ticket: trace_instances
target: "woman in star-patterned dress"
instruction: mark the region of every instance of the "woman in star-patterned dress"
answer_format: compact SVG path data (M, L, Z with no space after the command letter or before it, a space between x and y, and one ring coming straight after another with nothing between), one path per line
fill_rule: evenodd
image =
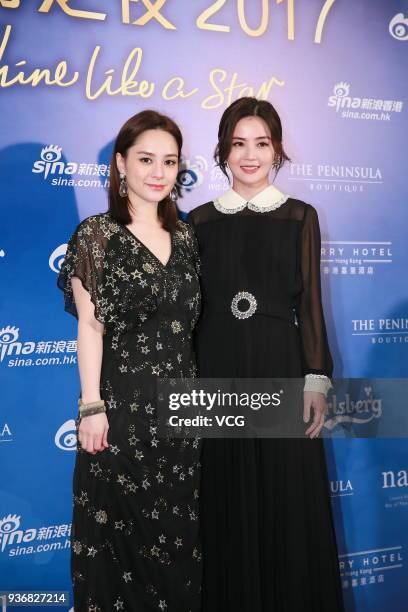
M75 612L158 612L197 612L200 608L200 556L198 531L199 440L159 438L155 399L155 388L158 377L193 377L196 373L191 337L200 309L197 251L192 230L176 218L175 185L182 143L180 131L170 119L153 111L145 111L133 117L122 127L116 139L112 161L108 212L86 218L77 228L70 240L58 282L59 287L65 291L65 309L78 317L78 355L82 403L87 404L104 399L106 411L78 419L78 447L74 476L74 503L72 541L72 573Z

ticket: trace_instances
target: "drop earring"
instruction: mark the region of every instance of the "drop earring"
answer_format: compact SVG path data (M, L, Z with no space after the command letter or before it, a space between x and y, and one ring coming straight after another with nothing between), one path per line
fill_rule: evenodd
M178 191L176 187L177 186L173 186L173 187L170 193L170 198L173 204L177 203L178 197Z
M272 162L272 167L273 169L278 170L280 167L282 163L282 157L279 155L277 155L274 159L273 164Z
M119 193L120 197L124 198L128 197L128 188L125 173L119 173L120 179Z

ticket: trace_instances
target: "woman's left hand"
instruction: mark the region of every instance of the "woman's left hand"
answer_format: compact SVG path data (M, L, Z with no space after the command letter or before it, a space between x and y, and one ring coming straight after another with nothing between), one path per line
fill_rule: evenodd
M309 428L305 431L305 435L308 436L312 439L318 436L324 423L324 419L326 412L326 399L324 394L319 392L305 391L304 394L304 407L303 416L305 424L309 422L311 413L311 408L313 408L313 420Z

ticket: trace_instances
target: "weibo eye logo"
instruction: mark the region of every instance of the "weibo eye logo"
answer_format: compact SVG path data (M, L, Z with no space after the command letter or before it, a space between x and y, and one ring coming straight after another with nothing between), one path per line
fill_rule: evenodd
M408 18L405 17L403 13L398 13L400 14L395 15L390 22L389 27L389 32L396 40L403 41L408 41Z
M334 86L333 93L336 98L341 98L349 95L350 90L350 86L348 83L344 82L339 82L341 83L338 83Z
M65 243L57 247L51 254L49 258L49 266L51 270L57 273L61 270L61 267L65 257L66 251L68 245Z
M20 527L20 516L14 515L9 515L0 520L0 534L7 534L12 532L16 530Z
M189 192L202 183L204 179L204 174L202 174L208 170L208 165L206 159L202 156L195 156L193 162L187 159L182 162L180 170L177 176L177 185L182 189Z
M13 326L8 326L0 329L0 344L7 345L11 344L12 343L18 339L19 333L19 328L17 328Z
M41 159L46 162L53 162L58 161L61 159L62 155L62 148L57 146L58 145L50 145L48 146L43 148L40 155Z
M77 445L76 424L74 419L70 419L61 425L55 435L54 441L56 446L60 449L66 451L75 451Z

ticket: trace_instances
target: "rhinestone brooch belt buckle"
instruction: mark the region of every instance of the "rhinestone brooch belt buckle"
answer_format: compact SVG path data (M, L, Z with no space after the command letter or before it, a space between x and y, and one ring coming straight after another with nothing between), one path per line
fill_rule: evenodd
M239 319L246 319L252 316L256 312L257 306L257 302L255 297L249 292L241 291L236 294L233 299L231 303L231 310L234 316ZM247 301L250 304L246 310L239 310L238 304L243 300Z

